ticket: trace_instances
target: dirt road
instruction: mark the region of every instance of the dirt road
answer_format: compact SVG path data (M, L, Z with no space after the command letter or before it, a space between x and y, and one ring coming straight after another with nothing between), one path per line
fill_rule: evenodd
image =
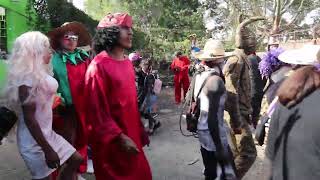
M202 173L203 167L200 153L198 140L194 138L187 138L181 135L179 130L178 115L179 117L178 107L173 104L173 89L164 89L164 90L160 98L159 108L160 106L160 114L158 118L162 121L162 126L151 139L151 143L150 147L146 147L145 151L149 160L155 180L202 180L203 178ZM7 144L0 146L0 180L26 180L31 178L16 148L15 144ZM264 147L257 147L258 151L258 158L250 171L244 179L245 180L266 180L264 170L265 165L264 156ZM94 180L93 175L86 175L86 179ZM192 165L188 164L195 163Z

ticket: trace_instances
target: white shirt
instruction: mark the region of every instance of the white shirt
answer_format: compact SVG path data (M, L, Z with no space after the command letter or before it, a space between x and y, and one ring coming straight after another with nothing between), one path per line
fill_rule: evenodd
M209 103L209 99L207 95L202 91L199 95L200 101L200 115L198 121L198 132L200 144L202 147L209 151L216 151L216 147L214 143L208 127L208 123ZM228 146L227 135L226 125L224 123L224 105L226 97L226 93L222 95L220 99L219 106L217 114L217 118L219 126L221 141L226 148ZM221 72L216 68L210 68L212 69L208 69L195 77L196 78L194 92L194 98L196 98L201 87L204 82L211 74L215 72L217 73Z

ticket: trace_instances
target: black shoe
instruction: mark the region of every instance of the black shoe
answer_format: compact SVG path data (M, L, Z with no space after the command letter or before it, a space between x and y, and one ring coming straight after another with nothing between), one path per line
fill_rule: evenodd
M158 121L154 126L153 130L155 131L157 129L161 127L161 123Z
M159 116L159 114L155 113L153 113L151 114L153 118L155 118Z

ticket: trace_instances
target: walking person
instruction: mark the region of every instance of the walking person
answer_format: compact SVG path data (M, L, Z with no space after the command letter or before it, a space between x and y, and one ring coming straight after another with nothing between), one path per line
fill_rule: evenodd
M261 73L260 75L259 66L260 61L261 63L261 59L260 57L256 55L255 51L254 51L248 56L248 61L250 66L250 70L251 90L251 97L252 115L251 113L253 127L256 128L258 122L260 117L261 105L264 93L264 87L266 83L266 79L263 79Z
M125 56L124 51L132 47L132 17L127 14L117 13L108 15L99 22L97 33L94 38L94 49L98 55L93 60L90 65L86 74L86 83L85 81L87 112L87 122L90 129L89 141L92 148L93 161L95 176L97 180L152 180L150 167L143 151L143 146L148 143L148 136L146 135L140 119L135 82L135 74L133 66L129 59Z
M154 91L155 77L152 73L152 65L150 60L146 59L143 59L140 64L140 69L136 72L138 88L137 94L138 92L138 101L139 109L141 113L142 116L149 121L149 126L148 130L150 135L152 135L154 131L160 127L161 123L154 118L152 114L151 107L153 103L152 101L154 100L153 97L155 95Z
M251 90L250 73L249 75L250 67L248 60L248 55L255 51L256 47L256 41L253 33L248 30L246 26L254 21L261 20L261 18L253 18L246 20L239 25L237 29L236 44L237 49L233 52L233 56L228 59L223 71L225 76L227 93L226 108L230 116L229 124L233 130L231 134L233 141L232 150L234 154L238 177L241 179L250 168L256 159L257 153L251 130L249 125L252 124L251 113L252 115L251 96ZM236 139L235 134L240 134L240 138Z
M54 29L48 33L51 45L55 52L53 55L52 61L54 77L59 83L58 93L63 102L54 109L54 129L74 146L81 155L85 159L79 169L79 174L86 173L87 169L87 128L85 122L85 113L86 105L84 101L84 84L86 71L91 61L87 52L77 47L82 46L91 45L91 36L83 24L76 22L64 23L61 27Z
M10 60L7 86L5 90L5 96L8 101L7 105L19 115L19 120L17 132L17 137L18 149L28 168L32 176L32 179L43 180L49 180L51 173L62 166L59 176L61 180L76 180L76 171L83 159L71 144L62 137L52 130L52 124L53 120L52 113L52 108L55 95L58 87L58 83L52 76L52 72L50 63L52 54L50 46L49 40L46 36L39 32L27 32L16 39Z
M184 98L185 98L190 84L188 72L190 64L190 60L185 56L183 56L181 52L177 52L175 57L170 67L172 68L170 69L174 72L174 76L175 96L175 100L176 104L180 104L181 102L181 89L183 89Z
M266 117L269 107L269 105L273 102L276 97L277 92L280 86L290 73L291 73L292 69L291 65L283 62L278 59L279 55L283 53L285 49L279 48L275 48L277 49L272 49L266 53L263 57L261 62L259 63L259 67L260 73L262 76L262 78L266 80L266 84L264 90L264 96L262 102L261 113L263 117Z
M320 114L319 110L315 110L318 106L320 99L320 46L310 45L306 47L296 50L290 50L280 55L279 59L284 60L286 63L299 64L303 63L305 66L298 69L289 76L281 85L278 92L278 102L272 115L270 125L266 151L266 156L271 162L271 180L301 180L301 179L316 180L320 179L319 156L320 135L318 130L320 127L320 122L318 118Z
M140 53L136 52L134 52L130 54L129 55L128 57L129 59L132 63L135 69L136 72L139 68L140 70L141 59L142 61L142 55L141 57Z
M236 180L236 173L234 167L233 156L228 143L227 132L227 127L224 121L224 109L226 97L226 91L224 83L224 79L222 71L222 67L224 63L225 53L223 45L220 41L209 39L206 43L203 51L202 51L196 56L201 60L202 72L196 72L197 74L193 80L192 87L194 90L193 97L193 101L198 102L196 106L200 108L200 112L198 120L198 134L201 147L201 152L205 168L205 179L208 180L222 179L227 180Z

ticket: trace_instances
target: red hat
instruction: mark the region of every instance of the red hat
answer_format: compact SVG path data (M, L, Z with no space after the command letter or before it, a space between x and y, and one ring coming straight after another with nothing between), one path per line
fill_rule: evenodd
M115 26L122 26L131 28L133 23L132 18L132 17L125 13L117 13L113 14L109 14L102 19L99 23L97 27L98 29L110 27Z

